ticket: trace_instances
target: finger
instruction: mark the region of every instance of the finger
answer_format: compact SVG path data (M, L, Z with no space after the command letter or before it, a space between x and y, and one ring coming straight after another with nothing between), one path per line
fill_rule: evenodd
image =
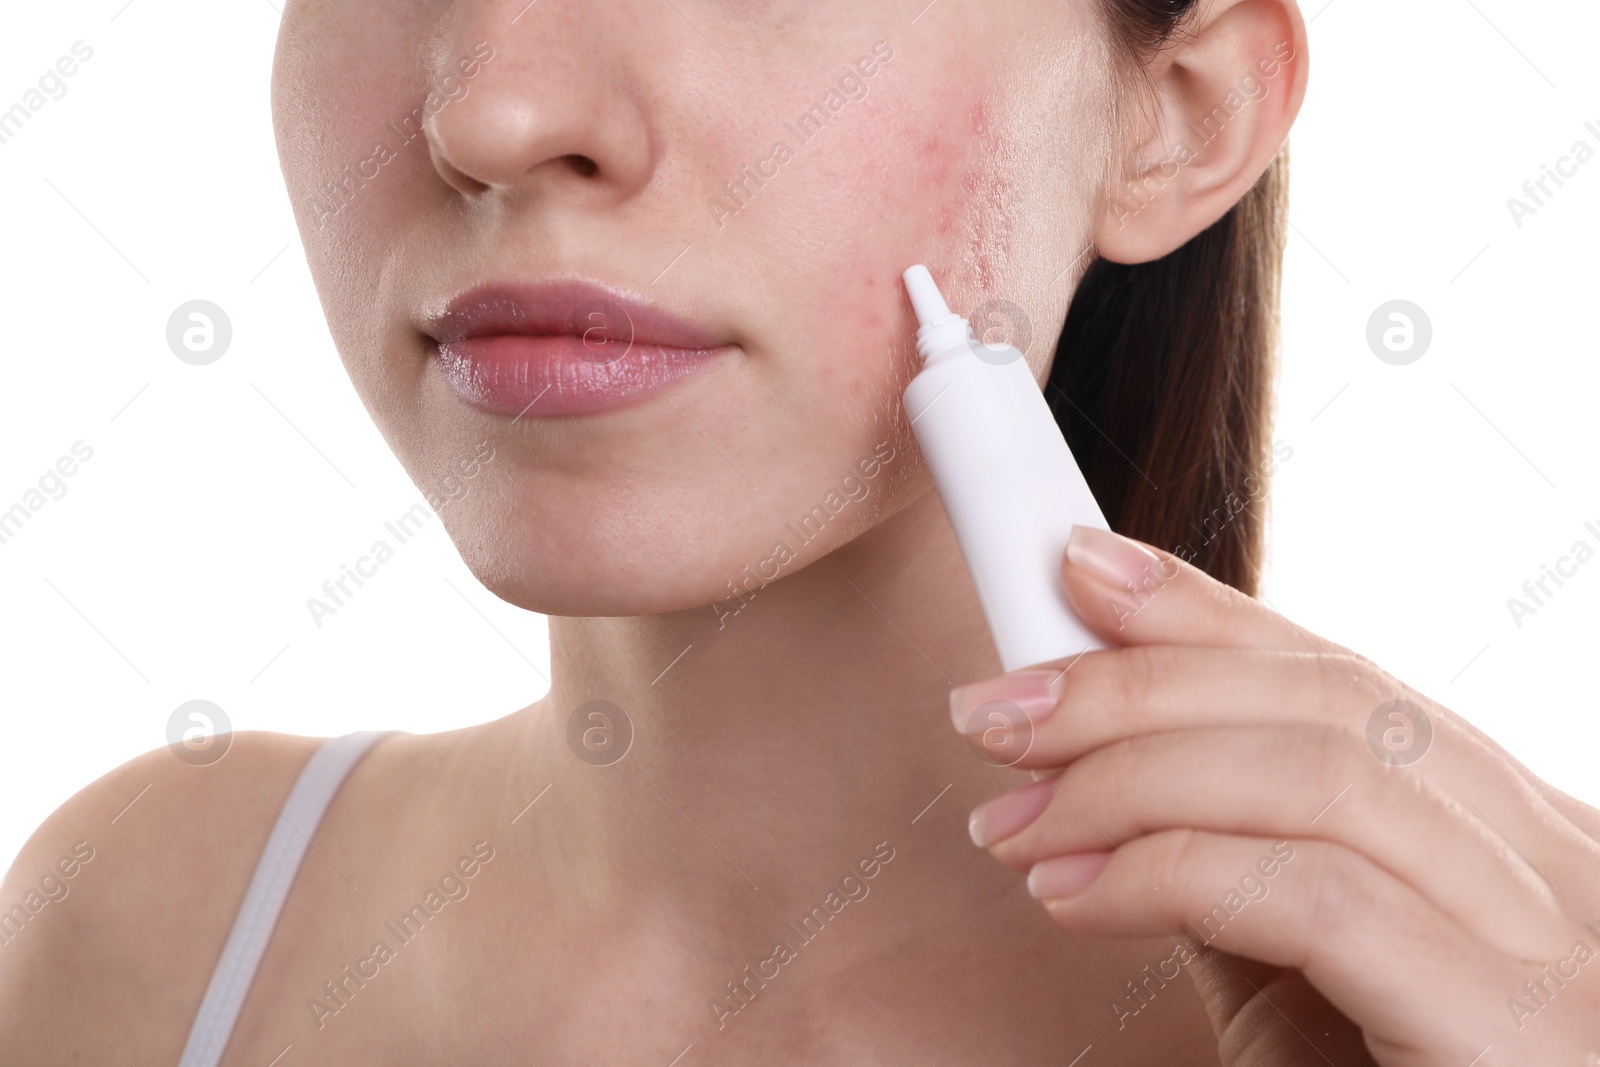
M1172 554L1102 529L1075 526L1069 538L1063 569L1063 586L1069 603L1088 626L1118 646L1166 644L1212 647L1224 646L1313 652L1366 663L1365 658L1288 620L1259 601L1215 579ZM1557 791L1522 767L1489 738L1463 720L1457 720L1461 730L1473 736L1481 746L1499 753L1517 772L1523 781L1577 831L1573 841L1587 853L1600 833L1600 813ZM1057 666L1071 668L1071 660Z
M1191 646L1153 645L1089 652L1072 661L1066 670L1033 668L956 688L951 695L952 716L958 729L973 734L1006 725L1008 707L985 707L992 704L1013 705L1024 713L1008 719L1026 720L1032 737L1021 767L1058 766L1104 745L1130 737L1176 729L1291 723L1329 723L1362 733L1376 708L1411 692L1366 661L1357 658L1290 650L1197 648Z
M1229 1067L1326 1067L1330 1062L1344 1067L1376 1067L1359 1026L1333 1008L1299 971L1273 967L1203 947L1188 968L1217 1036L1220 1059Z
M1500 952L1529 961L1545 960L1570 947L1572 928L1551 888L1520 854L1428 781L1376 761L1345 734L1327 726L1287 725L1243 729L1221 728L1147 735L1094 751L1071 765L1059 777L1031 786L1048 800L1040 816L1010 836L1000 836L1015 823L993 818L990 805L973 813L974 840L984 840L999 861L1020 872L1051 856L1103 850L1158 831L1185 828L1262 837L1305 837L1336 843L1369 858ZM1013 805L1038 804L1039 797L1012 798L996 800L1003 817Z
M1528 783L1587 839L1587 843L1592 849L1596 839L1600 839L1600 811L1555 789L1539 779L1535 778ZM1592 853L1590 863L1600 861L1600 853Z
M951 691L954 721L978 743L994 749L995 761L1025 769L1052 769L1126 738L1174 730L1298 723L1332 725L1347 732L1355 750L1378 764L1392 764L1426 778L1480 820L1502 843L1510 843L1545 878L1562 888L1570 906L1591 915L1600 907L1600 888L1588 873L1600 859L1600 844L1582 831L1582 806L1533 778L1500 748L1460 717L1406 687L1360 657L1248 648L1227 649L1154 645L1090 652L1072 661L1068 669L1021 670Z
M1586 862L1593 864L1600 861L1600 851L1595 844L1600 841L1600 811L1564 793L1542 780L1491 737L1483 733L1464 720L1453 717L1481 750L1491 755L1517 775L1526 786L1540 797L1576 831L1574 837L1583 839L1575 846L1589 854Z
M1299 971L1333 1004L1362 1027L1381 1062L1421 1062L1405 1053L1427 1048L1440 1062L1469 1063L1490 1043L1507 1043L1514 1035L1504 1002L1520 983L1515 968L1395 878L1342 846L1316 841L1284 841L1192 831L1164 831L1128 842L1086 887L1042 865L1030 874L1029 886L1058 924L1076 932L1102 936L1188 935L1204 946Z
M1349 650L1300 628L1260 602L1170 554L1108 531L1075 525L1069 537L1063 569L1063 586L1070 605L1088 626L1117 645L1167 644L1244 647L1349 654Z

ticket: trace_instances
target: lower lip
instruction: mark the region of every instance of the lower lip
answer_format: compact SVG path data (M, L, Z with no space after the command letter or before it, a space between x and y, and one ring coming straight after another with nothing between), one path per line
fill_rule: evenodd
M440 365L446 382L465 402L483 411L515 417L580 416L622 408L646 401L661 388L709 366L715 356L729 351L726 347L698 350L611 340L589 341L573 336L492 335L439 344Z

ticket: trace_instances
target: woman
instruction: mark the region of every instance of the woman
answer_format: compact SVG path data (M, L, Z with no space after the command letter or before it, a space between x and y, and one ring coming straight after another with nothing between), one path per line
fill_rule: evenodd
M936 0L933 4L475 0L399 6L298 0L286 7L273 86L280 155L329 324L367 409L481 581L508 602L551 615L553 677L547 697L494 723L440 735L322 740L250 733L205 767L151 752L81 792L38 829L0 897L21 900L41 873L72 893L13 926L0 959L0 1063L683 1063L1422 1065L1600 1063L1600 815L1545 785L1470 726L1353 653L1298 628L1256 601L1286 138L1307 84L1305 25L1294 0ZM930 263L949 297L1022 345L1118 535L1076 530L1061 565L1068 600L1115 648L1002 676L963 563L914 444L899 395L917 368L900 270ZM988 729L995 707L1018 712L1018 731Z

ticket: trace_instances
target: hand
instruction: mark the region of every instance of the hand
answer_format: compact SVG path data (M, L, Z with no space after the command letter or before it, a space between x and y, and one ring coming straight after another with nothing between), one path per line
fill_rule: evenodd
M1372 1064L1394 1067L1600 1066L1600 813L1549 787L1467 722L1340 646L1303 630L1261 604L1172 556L1108 532L1078 527L1068 547L1063 586L1083 621L1119 647L965 686L951 693L957 727L1027 751L1014 765L1051 776L979 807L970 819L974 840L1027 879L1030 891L1061 926L1087 935L1174 937L1173 955L1133 977L1137 992L1108 980L1107 999L1125 1027L1136 1026L1145 999L1187 969L1206 1001L1226 1067Z

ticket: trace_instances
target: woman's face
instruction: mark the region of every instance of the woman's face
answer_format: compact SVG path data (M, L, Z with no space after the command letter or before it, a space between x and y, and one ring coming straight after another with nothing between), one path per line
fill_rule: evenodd
M918 368L901 271L926 261L958 313L998 300L1023 309L1030 322L1029 362L1043 375L1105 187L1113 101L1109 42L1092 0L935 0L925 8L902 0L338 0L289 0L277 53L272 96L283 171L334 340L365 406L479 578L505 600L552 615L637 615L725 601L756 572L766 581L792 572L877 525L930 487L902 411L901 392Z

